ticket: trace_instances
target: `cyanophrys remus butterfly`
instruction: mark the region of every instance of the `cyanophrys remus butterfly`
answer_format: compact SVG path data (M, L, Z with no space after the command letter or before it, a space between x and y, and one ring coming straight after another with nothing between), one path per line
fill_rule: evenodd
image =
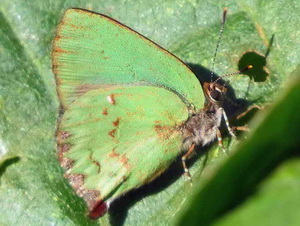
M56 77L57 89L62 114L58 124L57 135L57 141L60 164L67 170L65 176L70 182L76 193L86 201L90 212L89 216L94 219L104 214L113 200L127 192L150 182L167 169L177 156L183 154L182 161L185 172L189 175L185 162L186 158L192 153L196 145L204 146L218 138L221 146L221 137L219 129L223 117L226 121L229 132L233 134L228 124L226 114L223 108L222 104L226 94L226 88L215 81L207 82L201 85L197 78L183 62L170 53L138 33L118 22L106 16L80 9L71 9L66 11L59 25L53 45L53 69ZM225 20L226 9L222 18Z

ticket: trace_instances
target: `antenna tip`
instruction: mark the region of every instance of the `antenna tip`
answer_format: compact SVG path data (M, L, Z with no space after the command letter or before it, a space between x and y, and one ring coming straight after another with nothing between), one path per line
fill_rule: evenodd
M253 68L253 66L252 65L248 65L247 68L248 70Z
M227 8L226 6L223 10L222 24L224 24L226 19L227 12Z
M227 12L228 12L227 8L226 6L223 10L223 17L226 17Z

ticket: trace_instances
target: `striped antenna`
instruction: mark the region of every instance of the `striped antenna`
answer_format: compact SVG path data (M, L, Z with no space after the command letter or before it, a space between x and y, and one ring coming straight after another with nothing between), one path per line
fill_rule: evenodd
M241 74L253 68L253 66L251 65L246 66L244 69L243 69L239 71L223 75L216 79L213 83L215 84L220 80L225 77L238 74Z
M211 83L213 79L213 74L215 65L216 57L220 43L224 29L226 18L227 12L227 8L224 8L223 13L221 24L220 33L219 31L219 36L217 44L213 58L212 70L211 71Z

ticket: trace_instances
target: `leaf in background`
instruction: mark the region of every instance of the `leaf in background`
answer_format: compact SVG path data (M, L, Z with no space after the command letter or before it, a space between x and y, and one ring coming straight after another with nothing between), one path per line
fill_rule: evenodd
M245 225L277 226L288 225L290 226L295 225L295 226L299 225L300 219L300 194L299 190L300 184L300 160L299 157L285 162L276 169L269 178L264 181L258 188L257 194L248 200L236 210L217 221L214 225L218 226L235 225Z
M0 154L0 224L11 225L94 225L101 224L127 225L168 224L180 208L190 190L188 182L183 178L180 160L176 163L164 174L154 182L127 195L115 202L109 214L97 221L90 221L85 216L86 210L83 201L75 195L67 182L63 177L63 172L58 163L56 156L54 137L58 108L54 78L51 69L51 43L58 23L64 11L72 7L84 8L108 15L131 27L175 54L193 67L196 72L205 72L206 68L210 68L219 30L222 10L226 5L229 9L229 14L215 69L218 74L224 74L237 70L240 58L248 51L254 50L263 56L268 52L266 69L270 73L265 82L255 83L251 82L248 76L232 76L230 80L238 98L242 98L259 103L272 100L278 89L299 64L300 40L299 30L295 29L299 23L299 1L242 1L231 0L225 4L216 0L207 2L203 0L198 1L168 0L149 1L93 0L68 0L64 1L36 0L1 0L0 5ZM192 165L191 170L194 180L202 181L208 174L202 171L203 166L217 165L221 156L214 145L208 154L199 156ZM270 49L270 39L274 35L274 42ZM13 157L20 160L12 161Z
M293 81L290 86L286 87L284 96L280 98L268 113L264 112L265 115L252 123L259 125L253 132L250 137L238 146L237 150L225 164L219 168L214 177L202 188L197 191L191 202L182 217L178 222L178 225L209 225L225 213L245 199L247 196L253 192L258 182L264 178L277 164L294 155L296 150L298 155L300 142L298 132L300 128L300 118L298 112L300 112L300 78L298 75ZM294 212L294 217L300 214L299 198L295 197L294 202L298 203L297 208L291 208L289 212ZM227 220L228 225L234 225L235 221L230 221L230 215ZM292 190L297 189L297 181L296 184L290 184ZM281 222L286 216L282 214ZM248 219L252 226L254 221ZM256 202L257 209L260 205ZM259 216L255 219L259 222ZM249 216L245 216L244 221ZM268 225L272 225L270 221Z

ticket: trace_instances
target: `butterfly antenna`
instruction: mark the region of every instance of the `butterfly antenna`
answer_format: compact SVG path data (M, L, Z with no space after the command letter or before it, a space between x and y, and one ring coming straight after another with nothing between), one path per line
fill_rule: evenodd
M211 75L211 83L213 79L213 74L216 58L216 57L218 50L221 40L224 29L226 18L227 12L227 8L224 8L223 13L221 24L220 33L219 31L219 36L216 48L214 53L213 60Z
M231 76L232 75L241 74L253 68L253 66L251 65L249 65L243 69L239 71L223 75L218 78L214 81L214 85L215 84L220 80L225 77ZM226 86L227 80L226 83L223 85Z
M218 82L221 79L225 77L238 74L242 74L242 73L247 71L253 68L253 66L251 65L249 65L243 69L239 71L227 74L224 75L220 77L214 81L214 84ZM229 98L227 97L229 96L225 96L225 99L232 104L236 106L240 106L238 104L234 102ZM226 81L223 86L224 87L226 87L228 83L228 81Z

